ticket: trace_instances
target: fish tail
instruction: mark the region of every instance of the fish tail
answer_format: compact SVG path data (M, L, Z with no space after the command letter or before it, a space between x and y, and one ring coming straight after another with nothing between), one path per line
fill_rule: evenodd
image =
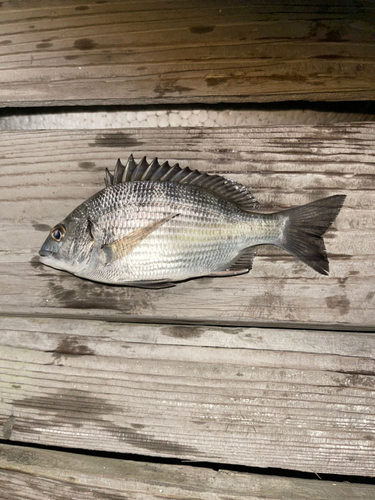
M327 275L329 271L329 266L324 242L322 237L335 219L339 212L345 200L346 195L334 195L308 204L281 212L284 217L286 216L286 222L281 240L279 246L288 252L297 257L319 273Z

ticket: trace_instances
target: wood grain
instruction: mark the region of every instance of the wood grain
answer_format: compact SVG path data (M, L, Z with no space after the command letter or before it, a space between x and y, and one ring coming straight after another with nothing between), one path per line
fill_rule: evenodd
M105 458L7 445L0 445L0 482L3 500L28 500L32 499L45 500L54 500L72 498L76 500L91 500L104 499L119 500L123 499L146 500L159 499L230 500L244 499L249 500L324 500L339 500L346 498L353 500L373 500L375 492L375 487L370 485L332 482L238 473L225 470L216 471L189 466L162 465Z
M201 461L301 470L310 472L373 476L375 472L375 362L372 356L359 354L368 345L372 348L374 337L359 332L353 340L353 352L348 355L335 354L336 348L326 342L326 332L313 332L315 352L307 345L299 351L288 350L293 341L286 332L282 348L259 346L260 330L216 328L214 345L206 348L213 331L191 327L133 325L86 321L82 322L33 318L2 318L0 357L0 419L4 440L83 449L90 449ZM345 344L348 333L335 333ZM199 335L199 346L195 341Z
M174 2L149 0L140 2L111 0L105 2L69 0L64 2L47 0L38 1L22 0L15 2L5 0L1 5L0 30L0 106L39 106L69 104L126 104L206 102L257 102L295 100L347 100L374 99L375 51L373 36L375 13L373 1L366 0L359 3L334 0L328 5L324 0L303 0L293 3L259 1L255 4L238 0L231 2L208 0L203 3L196 0L178 0Z
M222 129L145 129L113 131L73 131L5 132L0 133L0 211L0 313L15 315L24 314L148 322L217 324L224 325L316 327L330 329L372 329L375 324L375 217L374 186L375 128L374 124L346 125L327 127L238 128ZM132 152L138 160L145 154L150 158L155 156L211 173L218 172L251 187L261 204L270 212L298 205L332 194L343 193L347 195L344 207L326 237L330 266L330 277L323 277L281 251L264 248L256 258L253 270L247 275L234 278L209 278L181 283L171 290L145 290L123 287L112 287L89 282L39 264L37 253L50 227L62 219L81 202L103 187L103 175L106 167L113 169L117 157L124 159Z

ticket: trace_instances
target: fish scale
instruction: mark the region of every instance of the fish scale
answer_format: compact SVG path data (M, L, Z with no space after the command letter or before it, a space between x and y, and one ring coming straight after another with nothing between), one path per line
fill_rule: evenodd
M166 183L152 183L140 181L113 186L116 190L108 188L97 195L97 199L86 202L88 212L99 224L102 230L98 233L97 247L114 239L121 238L133 230L145 226L149 223L169 215L178 214L175 218L151 234L139 244L135 250L119 261L113 262L110 266L98 267L93 259L87 271L92 279L103 281L110 275L111 282L123 281L124 271L129 280L133 281L169 279L187 279L192 273L203 275L209 274L211 269L221 267L234 258L246 243L243 237L243 231L238 231L243 226L249 233L248 223L249 215L243 213L235 206L213 196L207 191L191 186ZM186 259L187 251L191 255L188 263ZM105 214L101 216L102 206ZM142 200L141 206L136 200Z
M186 166L183 170L178 164L171 166L166 162L160 166L156 158L149 165L144 157L137 165L131 155L125 167L118 160L114 174L106 173L106 187L83 203L51 230L39 253L41 262L84 278L105 283L137 286L158 287L170 286L174 282L202 276L231 276L247 272L251 269L256 247L265 244L275 245L297 257L321 274L328 274L328 260L322 236L337 216L345 199L344 195L337 195L277 213L266 214L257 212L259 205L246 187L217 175L203 174Z

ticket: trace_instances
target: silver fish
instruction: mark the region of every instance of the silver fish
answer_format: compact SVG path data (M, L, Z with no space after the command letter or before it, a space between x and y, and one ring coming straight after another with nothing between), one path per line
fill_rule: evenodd
M301 206L276 213L265 214L256 211L259 206L247 187L217 175L202 174L189 168L181 169L178 164L171 166L166 162L160 166L156 158L149 164L144 157L137 165L131 155L125 167L118 160L114 174L106 173L106 187L80 205L60 223L53 227L39 252L41 262L54 268L64 270L83 278L103 283L155 288L171 287L174 282L202 276L231 276L246 273L251 269L256 247L265 244L275 245L297 257L321 274L328 274L328 260L322 236L337 216L345 199L345 195L336 195Z

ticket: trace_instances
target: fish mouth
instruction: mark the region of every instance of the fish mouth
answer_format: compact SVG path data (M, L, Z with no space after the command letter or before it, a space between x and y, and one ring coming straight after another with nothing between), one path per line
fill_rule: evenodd
M46 250L42 248L42 249L38 251L40 252L38 252L41 257L50 257L53 253L52 251Z

